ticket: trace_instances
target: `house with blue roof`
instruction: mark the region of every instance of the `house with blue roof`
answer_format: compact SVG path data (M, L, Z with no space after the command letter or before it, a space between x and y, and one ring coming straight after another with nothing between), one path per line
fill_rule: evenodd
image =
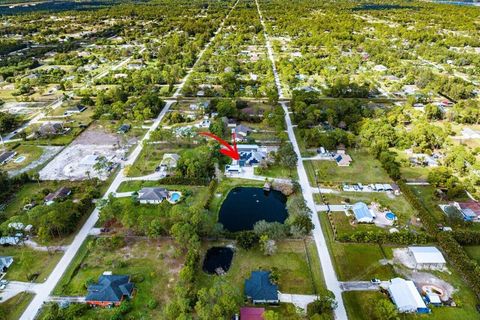
M355 218L358 223L372 223L376 216L375 215L368 207L365 203L361 202L357 202L352 206L352 210L354 214Z
M270 279L270 271L253 271L249 279L245 280L245 287L244 291L248 299L251 299L254 304L260 303L267 304L275 304L279 303L278 292L278 286L272 283Z
M134 292L134 284L130 282L130 276L126 275L113 275L109 273L105 273L100 276L98 282L95 284L89 285L87 289L88 293L85 299L87 304L97 306L107 307L110 306L119 306L123 301L132 297Z
M5 272L8 270L8 269L12 264L14 260L13 257L9 256L0 256L0 273Z

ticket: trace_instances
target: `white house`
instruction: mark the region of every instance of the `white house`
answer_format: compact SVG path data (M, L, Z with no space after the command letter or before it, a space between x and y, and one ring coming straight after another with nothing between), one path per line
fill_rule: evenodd
M415 268L422 269L440 269L446 266L446 261L444 258L442 253L435 247L418 247L408 247L408 252L412 257L415 263Z
M480 132L476 130L474 130L470 128L464 128L462 131L462 138L467 139L480 139Z
M165 153L161 162L160 166L163 166L167 168L175 168L180 157L178 154L174 153Z
M390 285L388 289L390 296L392 300L395 304L399 312L404 313L411 313L415 312L420 313L429 313L430 311L427 307L420 294L414 285L413 281L407 280L400 278L395 278L390 281Z

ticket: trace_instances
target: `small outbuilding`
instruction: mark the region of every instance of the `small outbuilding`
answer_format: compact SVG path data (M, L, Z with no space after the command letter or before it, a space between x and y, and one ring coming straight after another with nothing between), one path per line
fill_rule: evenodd
M422 269L439 269L444 268L446 264L446 260L444 259L443 255L437 248L432 246L430 247L418 247L408 247L408 253L412 256L415 263L415 268Z

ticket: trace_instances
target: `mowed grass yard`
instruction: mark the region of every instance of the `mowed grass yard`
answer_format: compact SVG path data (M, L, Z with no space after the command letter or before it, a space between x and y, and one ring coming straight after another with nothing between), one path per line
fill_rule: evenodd
M314 283L308 262L305 245L303 241L291 240L286 240L277 242L278 249L276 253L270 256L265 256L258 247L248 250L237 248L234 254L231 267L224 277L229 281L243 293L245 280L249 278L252 271L261 269L270 270L274 267L278 269L279 279L279 290L284 293L309 294L314 294L315 290ZM204 255L203 254L199 274L199 287L208 287L212 285L215 276L205 273L202 269ZM215 246L223 245L225 243L213 242L207 242L203 245L205 253L208 248Z
M24 292L18 294L12 298L0 304L0 319L5 320L18 320L26 308L33 298L35 296L32 294Z
M304 161L305 168L311 185L315 187L315 173L317 176L318 182L326 184L357 183L369 184L370 183L389 183L392 181L381 165L379 161L377 160L365 150L349 150L346 152L352 157L353 161L349 167L339 167L335 161L317 160L308 160Z
M17 153L13 159L9 162L1 167L0 166L1 170L6 171L13 170L17 170L25 167L33 161L39 159L43 152L43 150L41 147L30 145L21 145L16 148L12 150ZM15 160L22 156L26 158L21 162L15 163Z
M335 194L331 193L323 195L328 203L333 205L340 204L347 202L351 204L358 202L365 202L368 206L373 202L378 203L383 207L395 213L398 219L398 222L402 224L408 222L412 217L416 216L416 210L414 209L403 195L397 196L391 196L382 192L374 192L370 193L362 192L340 192ZM321 203L321 199L319 194L315 194L314 196L317 203Z
M464 248L467 253L470 257L471 258L476 261L480 264L480 246L465 246Z
M162 319L162 310L174 294L173 290L183 263L183 257L175 257L175 244L170 240L128 240L125 246L112 250L107 248L103 248L96 244L95 240L90 239L81 249L55 290L54 294L73 296L83 296L87 294L86 283L93 280L97 281L98 277L105 271L111 271L115 274L125 274L131 276L136 288L136 293L132 300L133 309L128 315L133 319ZM78 319L111 319L116 309L107 309L97 308L90 310ZM156 301L159 305L153 309L147 306L152 301Z
M142 176L154 173L156 168L159 166L162 160L165 153L179 153L183 150L180 148L171 148L169 144L146 144L139 156L133 165L130 168L129 166L127 175L133 177L138 176Z
M48 276L60 259L63 253L52 253L34 250L28 247L16 247L11 246L7 247L0 247L0 256L13 256L14 262L8 270L4 279L20 281L29 281L26 276L34 274L39 274L34 282L43 282Z
M378 278L384 280L395 277L395 273L390 265L381 265L380 260L388 258L388 254L384 255L381 247L377 244L340 243L333 240L333 231L325 213L320 213L319 216L331 255L333 259L335 269L338 276L339 280L344 281L367 280L374 278Z

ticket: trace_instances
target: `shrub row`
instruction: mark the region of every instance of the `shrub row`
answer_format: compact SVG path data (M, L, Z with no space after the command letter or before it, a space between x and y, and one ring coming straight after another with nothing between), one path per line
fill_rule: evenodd
M190 178L178 176L173 176L169 177L166 177L158 181L162 184L171 185L200 185L205 186L209 184L210 180L206 178Z
M207 198L204 204L204 208L207 209L208 209L213 198L217 187L218 183L216 179L213 179L210 183L208 189L208 193Z
M472 230L455 230L451 233L453 237L459 244L464 245L479 245L480 243L480 231Z
M431 242L433 239L427 234L423 232L419 233L413 233L408 231L404 231L393 233L373 231L359 231L349 234L339 235L337 238L338 241L345 242L368 243L391 244L409 245L412 244L425 244Z

